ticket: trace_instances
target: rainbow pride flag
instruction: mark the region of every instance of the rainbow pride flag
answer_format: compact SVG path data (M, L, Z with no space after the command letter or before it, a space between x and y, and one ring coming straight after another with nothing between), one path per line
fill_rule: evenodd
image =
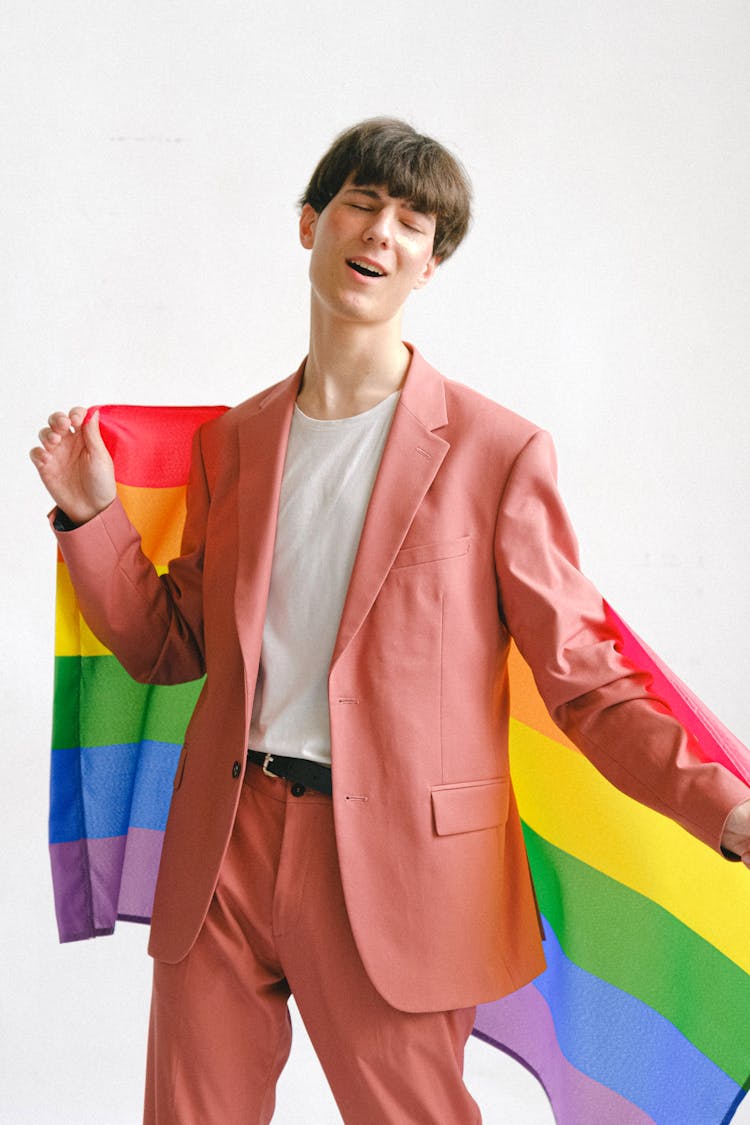
M557 1125L723 1125L731 1120L750 1084L750 880L746 869L723 860L669 821L625 798L599 775L549 719L528 668L515 650L512 659L512 772L545 929L548 970L523 990L479 1009L474 1034L517 1058L537 1076L548 1093ZM56 911L61 942L113 933L117 919L148 922L174 773L185 728L201 682L173 687L137 685L90 631L80 615L64 562L57 560L56 672L51 775L50 844ZM114 457L120 499L143 536L144 551L161 570L179 550L191 440L195 427L225 408L107 406L101 409L102 431ZM625 654L652 677L654 689L698 739L704 754L750 782L750 754L608 608L622 636Z

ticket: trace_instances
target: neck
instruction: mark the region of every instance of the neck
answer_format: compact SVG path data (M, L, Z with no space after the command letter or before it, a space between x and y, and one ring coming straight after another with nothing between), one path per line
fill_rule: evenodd
M402 342L400 319L378 325L365 325L342 321L321 323L322 317L313 310L309 351L298 401L300 409L310 417L325 419L348 417L369 410L402 386L412 355Z

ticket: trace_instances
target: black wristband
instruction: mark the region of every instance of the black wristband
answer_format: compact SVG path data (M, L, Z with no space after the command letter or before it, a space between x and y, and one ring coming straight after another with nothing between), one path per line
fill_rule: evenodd
M66 532L74 530L81 526L81 525L73 521L63 510L58 507L53 522L53 526L56 531Z

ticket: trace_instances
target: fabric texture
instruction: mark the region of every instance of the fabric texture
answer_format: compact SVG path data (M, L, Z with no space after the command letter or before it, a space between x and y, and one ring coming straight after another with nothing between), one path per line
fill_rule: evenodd
M750 998L746 936L750 914L746 872L722 860L650 810L637 806L607 785L550 721L525 664L515 651L510 659L513 703L511 766L546 934L547 971L527 988L478 1011L476 1033L521 1057L540 1077L552 1100L558 1122L579 1125L607 1121L705 1124L730 1120L733 1105L739 1104L750 1069L750 1042L745 1016ZM173 782L179 788L186 757L179 754L185 723L200 690L197 683L168 688L134 683L81 620L64 564L59 563L56 714L54 735L51 840L58 917L63 941L112 931L116 917L147 919ZM202 412L146 408L105 408L101 414L108 443L115 451L122 503L142 533L145 552L161 567L178 551L191 436ZM734 776L748 778L748 754L609 610L612 629L657 696L666 700L695 739L706 762L721 762ZM449 788L433 792L435 815L447 824L458 815L457 794ZM167 422L175 470L160 477L157 455ZM487 793L460 794L471 817L481 819ZM405 544L396 563L425 562L424 547ZM677 850L682 858L677 866L667 859ZM145 469L138 484L139 449Z

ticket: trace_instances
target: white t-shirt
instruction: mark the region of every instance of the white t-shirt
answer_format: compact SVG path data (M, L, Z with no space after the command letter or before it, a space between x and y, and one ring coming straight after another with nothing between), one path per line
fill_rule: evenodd
M254 702L249 739L249 748L267 753L307 758L331 765L328 697L328 674L341 614L369 500L399 396L398 391L364 413L337 420L310 419L295 406L284 469L267 611L264 625L259 676Z

